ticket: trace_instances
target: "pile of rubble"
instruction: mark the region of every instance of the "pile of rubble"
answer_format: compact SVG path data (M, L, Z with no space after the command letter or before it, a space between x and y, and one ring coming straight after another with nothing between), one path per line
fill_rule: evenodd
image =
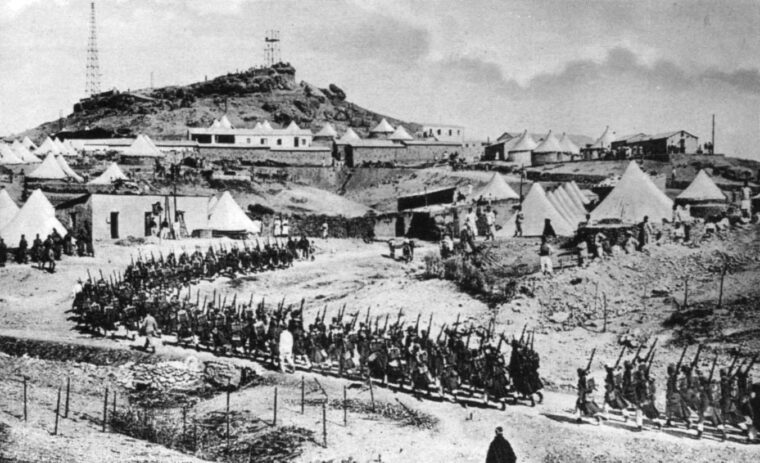
M237 366L232 363L217 360L201 362L193 357L189 357L184 361L171 361L152 364L134 364L130 367L131 375L125 382L124 386L129 389L137 391L147 390L158 391L193 391L208 388L219 390L235 390L253 380L257 375L253 370Z

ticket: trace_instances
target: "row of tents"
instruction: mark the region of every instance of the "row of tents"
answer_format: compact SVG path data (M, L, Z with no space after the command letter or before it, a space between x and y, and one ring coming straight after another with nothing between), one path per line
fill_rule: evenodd
M21 142L16 140L9 144L0 141L0 165L10 165L33 164L42 162L42 160L34 154Z
M580 223L587 221L587 214L592 222L599 222L614 220L629 224L641 222L646 215L651 223L672 219L674 202L644 173L636 162L631 162L615 187L600 203L589 212L590 201L574 182L565 183L547 193L539 183L534 183L522 203L522 211L524 219L522 225L523 236L540 236L543 232L546 218L550 220L555 231L560 236L572 236ZM689 186L676 198L676 202L682 204L726 204L727 197L704 170L701 170ZM512 237L515 233L515 220L511 219L499 233L500 237Z

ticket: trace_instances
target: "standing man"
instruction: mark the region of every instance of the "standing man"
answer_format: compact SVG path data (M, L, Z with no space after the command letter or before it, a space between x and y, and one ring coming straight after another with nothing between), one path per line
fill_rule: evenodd
M552 249L547 240L546 237L543 237L539 251L540 261L540 267L542 274L547 275L551 275L553 272L553 265L551 257Z
M7 246L2 238L0 236L0 267L5 267L7 260Z
M503 436L503 428L499 426L495 430L495 436L490 445L487 454L486 463L516 463L516 456L510 444Z
M653 230L650 222L648 216L644 216L643 221L639 225L639 251L643 251L647 247L650 242Z
M293 359L293 345L294 341L291 333L287 327L283 326L279 336L279 367L281 372L286 373L286 363L295 373L295 367Z
M748 185L748 181L745 180L742 188L741 189L741 197L740 208L743 217L750 218L751 216L751 197L752 193L751 189Z
M144 330L146 338L144 346L144 350L147 352L150 348L153 353L157 352L155 346L151 338L158 337L158 326L157 322L151 313L147 312L140 327Z
M322 229L322 237L323 239L327 239L328 235L328 226L327 222L323 222L321 227Z
M490 239L491 241L495 240L495 234L496 228L495 230L496 223L495 225L496 216L495 212L489 205L486 210L486 214L485 214L487 229L486 240Z
M473 235L473 238L478 236L477 229L477 216L473 209L474 208L469 208L468 213L466 217L466 222L470 229Z
M524 215L522 211L522 207L521 205L517 207L517 212L515 218L515 230L514 237L523 237L522 224L524 221Z

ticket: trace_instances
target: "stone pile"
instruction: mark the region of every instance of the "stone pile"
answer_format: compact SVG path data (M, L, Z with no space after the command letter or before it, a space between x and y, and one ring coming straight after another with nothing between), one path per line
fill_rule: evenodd
M131 368L132 375L130 383L124 386L136 390L146 390L146 389L159 391L180 390L193 390L201 388L205 383L205 379L203 369L199 365L189 362L164 362L156 364L134 364Z

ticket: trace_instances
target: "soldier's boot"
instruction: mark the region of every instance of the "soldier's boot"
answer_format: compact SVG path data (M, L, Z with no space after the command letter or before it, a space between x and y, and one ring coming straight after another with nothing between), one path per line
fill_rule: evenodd
M703 434L704 426L702 422L699 422L697 425L697 434L696 439L700 440Z
M643 418L641 410L636 410L635 423L636 421L637 430L642 432L643 428Z
M536 404L533 395L530 395L531 407L535 407Z
M656 419L655 423L658 431L661 431L663 427L662 421L660 419Z
M541 404L542 404L544 399L543 395L539 390L538 392L537 390L536 395L538 395L539 399L538 403Z
M721 441L724 442L727 440L727 432L724 426L725 425L720 424L722 425L718 425L717 428L721 433Z
M595 415L595 424L598 426L600 426L602 422L601 417L599 415Z
M670 418L669 418L666 420L665 427L673 427L673 426L672 422Z

